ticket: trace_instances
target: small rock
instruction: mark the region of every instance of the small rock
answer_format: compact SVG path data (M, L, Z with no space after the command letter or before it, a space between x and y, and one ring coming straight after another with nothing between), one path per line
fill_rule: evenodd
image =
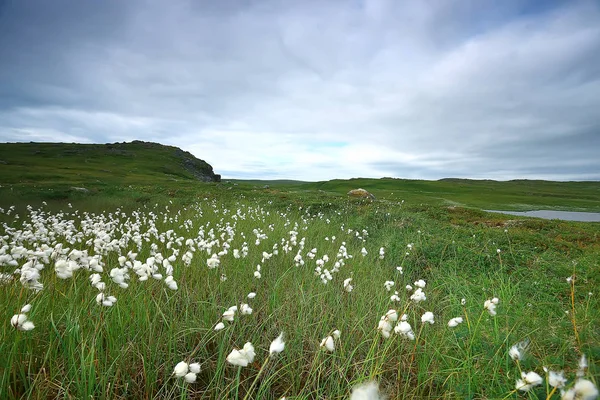
M89 193L89 190L85 188L81 187L71 187L71 191L72 190L79 192L85 193Z
M347 194L352 197L369 198L374 201L375 197L375 196L366 190L361 188L357 188L359 189L354 189L349 191Z

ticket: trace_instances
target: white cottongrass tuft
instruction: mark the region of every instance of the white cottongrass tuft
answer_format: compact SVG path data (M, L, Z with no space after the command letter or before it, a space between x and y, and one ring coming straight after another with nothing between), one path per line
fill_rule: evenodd
M220 259L219 259L217 254L212 254L211 258L207 259L207 265L209 269L213 269L218 267L220 263Z
M392 322L398 321L398 314L396 310L390 308L386 314L382 316L380 320L377 328L381 333L384 338L389 338L391 334L393 327Z
M255 355L255 351L253 345L249 342L247 342L242 349L239 350L235 349L228 355L226 359L230 364L242 367L246 367L248 364L253 362Z
M380 395L378 385L375 381L371 381L354 387L351 394L350 400L382 400L385 398Z
M351 292L353 289L354 288L353 285L351 285L352 278L348 278L344 280L343 285L345 291L347 292Z
M168 288L175 291L176 290L178 289L177 283L171 275L169 275L164 281Z
M284 350L285 346L285 342L283 340L283 331L275 340L274 339L270 345L269 352L270 355L277 353L280 353Z
M448 327L453 328L457 326L464 321L462 317L456 317L451 319L448 322Z
M561 388L565 386L566 382L566 378L564 377L564 373L563 371L557 372L553 371L549 371L548 373L548 377L547 379L550 386L557 388Z
M114 305L116 303L117 299L113 296L107 296L102 292L100 292L96 297L96 301L98 305L102 305L106 307L110 307Z
M428 311L421 316L421 319L422 323L428 323L433 324L434 322L434 315L432 312Z
M56 261L55 266L55 271L57 275L58 278L63 279L68 279L72 277L73 275L73 267L72 269L73 264L72 264L66 260L62 259Z
M394 329L394 332L410 340L414 340L415 336L411 326L406 320L401 320L396 326Z
M15 328L21 331L28 331L33 330L36 326L32 323L34 322L29 321L27 316L24 312L19 314L15 315L11 318L11 325Z
M320 347L325 349L330 352L333 352L335 349L334 339L333 336L328 336L322 340L320 344Z
M184 380L188 383L193 383L195 382L197 378L197 374L192 372L188 372L184 377Z
M235 314L235 310L229 309L222 314L222 319L225 321L233 322L234 320Z
M219 324L218 322L214 328L214 331L219 331L225 328L225 324L223 322L219 322Z
M515 389L525 392L529 391L533 387L539 385L543 382L543 378L534 371L530 371L529 373L521 372L521 379L517 380L516 384Z
M193 374L197 374L199 373L201 369L200 364L196 362L197 363L193 363L189 364L189 368L190 372L195 373Z
M381 333L384 338L389 338L393 327L390 321L385 319L382 316L382 318L379 322L378 327L377 329L382 332Z
M396 310L395 309L391 309L381 318L384 319L394 322L398 320L398 314Z
M529 340L527 339L512 346L509 351L509 354L512 359L516 361L524 359L523 358L524 354L527 349L529 345Z
M250 292L247 296L248 299L254 299L256 297L256 293L254 292Z
M484 307L488 312L491 316L495 316L497 313L495 309L499 302L499 300L498 298L494 298L490 300L486 300L484 304Z
M183 378L188 383L193 383L197 380L197 375L200 371L200 363L193 363L188 365L185 361L180 361L175 367L173 373L176 377Z
M340 330L337 329L332 332L332 335L335 340L336 339L340 339L341 334Z
M425 301L426 299L425 293L423 292L421 288L417 288L414 292L410 297L410 299L414 301L416 303L418 303L422 301Z
M584 379L578 379L573 387L568 390L562 394L561 400L593 400L597 398L599 394L598 390L592 381Z
M248 304L244 303L240 305L240 313L243 315L248 315L252 314L253 310Z
M187 374L189 370L189 365L184 361L182 361L177 364L176 365L172 374L178 377L183 377Z

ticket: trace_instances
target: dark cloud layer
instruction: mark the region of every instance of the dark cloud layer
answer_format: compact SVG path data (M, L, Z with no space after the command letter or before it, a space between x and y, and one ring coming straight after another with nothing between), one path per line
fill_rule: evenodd
M311 180L365 176L390 176L432 179L447 177L514 179L600 180L600 7L596 1L434 1L397 2L392 0L320 1L230 0L220 2L183 0L163 2L148 0L66 1L0 1L0 141L50 141L107 142L145 139L179 146L210 162L225 177L282 178Z

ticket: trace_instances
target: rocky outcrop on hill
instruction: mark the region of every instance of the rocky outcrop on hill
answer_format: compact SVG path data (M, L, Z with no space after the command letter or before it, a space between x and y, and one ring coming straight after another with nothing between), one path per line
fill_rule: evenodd
M221 175L214 173L212 166L204 161L197 158L190 153L182 150L178 148L175 153L177 157L181 159L183 168L190 173L197 179L204 182L221 182Z
M194 176L197 180L205 182L220 182L222 177L218 174L215 174L212 166L203 160L199 159L192 154L188 152L176 147L163 145L158 143L139 141L134 141L130 143L133 145L142 146L146 148L150 148L154 147L159 148L167 148L172 149L173 153L172 154L181 161L181 166L189 173Z

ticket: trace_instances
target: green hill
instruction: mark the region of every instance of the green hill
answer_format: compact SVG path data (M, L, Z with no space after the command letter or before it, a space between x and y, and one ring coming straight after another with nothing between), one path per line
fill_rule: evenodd
M168 180L179 180L213 182L220 182L220 175L216 175L209 164L176 147L141 141L134 141L130 143L96 144L39 143L0 143L0 185L32 183L82 185L99 183L112 184L142 184L146 182L158 182Z

